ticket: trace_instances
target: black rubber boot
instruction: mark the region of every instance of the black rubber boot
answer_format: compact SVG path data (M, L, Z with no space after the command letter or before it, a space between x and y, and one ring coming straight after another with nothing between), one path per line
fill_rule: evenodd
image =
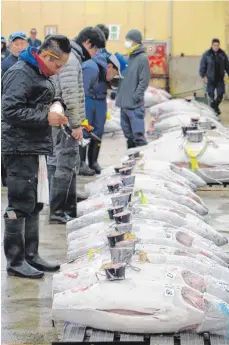
M50 272L52 272L56 271L60 269L60 266L55 264L50 264L43 260L38 253L39 239L39 213L36 213L29 217L26 217L25 222L25 258L28 263L33 267L39 270Z
M81 162L80 163L79 175L86 176L93 176L95 175L95 171L91 169L90 169L86 163L86 158L87 146L84 147L80 146L79 145L80 158Z
M219 115L221 114L220 108L219 110L219 106L222 101L222 97L217 97L216 102L215 100L216 107L215 105L215 110L218 116Z
M211 98L210 101L210 106L216 113L216 103L215 99Z
M136 147L136 146L132 138L128 138L127 141L127 147L128 149Z
M52 165L47 165L48 176L49 186L49 194L50 196L51 188L51 182L56 170L56 167Z
M89 143L88 155L89 167L94 170L96 174L101 174L101 168L97 162L100 150L101 144L102 143L96 140L91 140L90 145Z
M70 218L68 219L73 219L77 217L77 204L76 185L76 174L74 171L72 178L68 193L67 200L65 206L65 214Z
M7 271L8 275L13 276L17 276L23 278L37 279L43 277L44 273L31 266L25 259L25 218L12 219L4 218L5 222L4 245L4 250L7 261Z
M65 213L65 208L69 189L69 185L64 178L59 178L53 177L51 183L50 207L50 216L49 220L51 224L65 224L72 219L69 218Z

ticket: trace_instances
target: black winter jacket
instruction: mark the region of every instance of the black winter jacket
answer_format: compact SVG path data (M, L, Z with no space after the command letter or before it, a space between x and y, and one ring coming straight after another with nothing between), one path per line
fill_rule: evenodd
M215 62L214 53L212 49L208 49L203 55L201 59L199 73L201 78L207 77L208 80L213 81L217 79L218 80L223 80L223 79L225 75L225 71L229 76L229 61L227 56L225 52L221 49L218 51L219 69L219 75L215 76Z
M2 61L11 54L10 50L6 47L6 43L3 43L4 45L2 49L1 50L1 61Z
M12 154L18 155L22 154L43 155L47 155L52 154L52 143L51 128L48 123L48 114L50 106L54 98L55 93L55 89L53 81L41 74L38 68L29 63L23 61L19 61L5 73L2 79L2 135L1 142L3 154Z

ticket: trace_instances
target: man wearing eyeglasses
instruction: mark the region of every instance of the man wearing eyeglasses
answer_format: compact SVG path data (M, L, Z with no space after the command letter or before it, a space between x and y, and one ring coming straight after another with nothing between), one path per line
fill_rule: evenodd
M53 102L60 107L62 102L55 100L55 85L51 77L61 70L67 61L71 50L70 43L66 36L56 35L48 37L39 50L30 46L19 54L19 60L4 75L2 79L2 143L1 147L7 175L8 197L8 206L4 215L5 226L4 237L4 250L7 261L7 271L9 275L27 278L42 278L45 271L55 271L59 269L59 265L48 263L39 256L39 214L48 197L45 193L39 193L42 180L47 182L47 171L45 156L52 154L53 148L51 126L60 126L68 124L68 120L63 113L54 110Z
M28 47L28 45L27 38L24 32L16 32L12 34L11 35L9 39L9 46L11 53L8 57L3 60L1 67L2 75L3 77L4 73L18 61L18 57L20 52Z

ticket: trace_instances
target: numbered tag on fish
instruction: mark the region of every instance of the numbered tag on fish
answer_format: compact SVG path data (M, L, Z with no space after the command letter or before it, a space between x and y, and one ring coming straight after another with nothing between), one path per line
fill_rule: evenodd
M173 236L172 232L166 231L165 234L165 238L168 239L173 240Z
M174 295L174 289L171 287L165 287L165 296L168 297L173 297Z
M173 280L175 278L175 274L171 272L167 272L166 274L166 278L169 280Z

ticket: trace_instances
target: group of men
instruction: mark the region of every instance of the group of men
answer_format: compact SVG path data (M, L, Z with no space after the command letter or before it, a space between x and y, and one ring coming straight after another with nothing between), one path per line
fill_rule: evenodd
M39 256L39 214L43 207L44 197L38 193L39 187L39 180L44 168L45 157L48 157L47 161L50 186L50 223L64 224L77 216L76 177L79 169L84 174L99 174L101 170L98 159L107 111L106 99L110 82L115 78L120 78L121 84L118 90L116 102L121 109L121 122L128 148L147 144L145 137L144 118L144 93L149 83L150 73L148 60L143 48L141 34L137 29L127 32L125 46L129 56L128 63L119 53L111 54L106 49L106 42L109 36L109 29L101 24L94 27L86 27L70 42L66 36L60 35L48 36L38 49L32 46L20 48L24 42L28 44L22 35L14 34L12 41L19 52L17 61L6 70L2 78L2 153L7 175L8 199L8 206L4 215L5 224L4 241L4 249L7 261L7 274L30 278L41 278L45 271L54 271L59 269L59 265L49 264ZM83 130L82 123L86 119L94 128L94 136L86 147L83 138L88 140L88 134ZM71 135L67 137L65 129L70 129Z

